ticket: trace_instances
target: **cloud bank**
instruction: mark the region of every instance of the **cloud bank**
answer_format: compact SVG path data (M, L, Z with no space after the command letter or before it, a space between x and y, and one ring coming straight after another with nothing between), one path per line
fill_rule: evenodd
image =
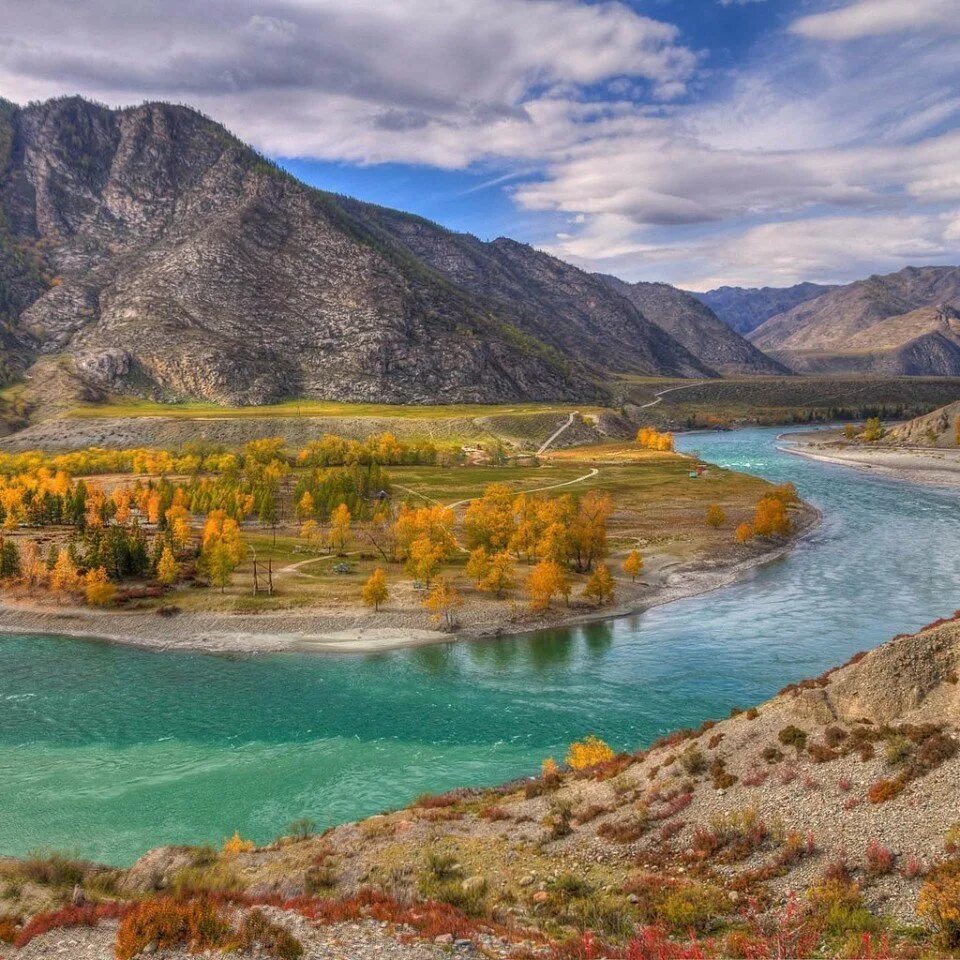
M302 0L180 0L132 4L114 0L11 0L0 23L0 92L18 102L76 91L117 105L164 98L198 106L268 153L367 164L386 162L428 165L446 169L487 167L521 209L542 217L543 233L528 239L582 265L632 278L662 278L698 287L719 283L791 283L802 279L839 280L912 262L960 261L960 31L956 0L862 0L803 8L784 28L772 26L736 68L720 70L673 25L615 0ZM768 6L720 0L743 11Z

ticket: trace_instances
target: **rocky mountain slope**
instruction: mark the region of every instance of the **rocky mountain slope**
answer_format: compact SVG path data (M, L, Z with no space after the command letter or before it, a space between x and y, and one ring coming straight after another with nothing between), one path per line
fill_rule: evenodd
M182 898L216 890L244 916L258 904L269 904L269 916L303 941L305 957L320 957L333 928L355 937L365 927L369 951L343 955L361 957L391 950L391 937L405 938L412 956L432 957L438 945L469 955L530 957L825 956L928 956L960 948L960 931L948 910L960 870L957 792L960 781L960 622L951 619L892 641L816 678L789 686L758 708L732 711L728 719L669 735L644 751L613 756L588 740L570 754L571 768L546 765L541 775L488 790L461 790L421 798L411 807L312 836L302 830L260 849L158 848L125 872L77 866L80 901L152 898L169 912L171 890ZM23 956L43 956L73 936L42 915L71 892L44 880L67 869L36 861L0 863L0 876L17 885L3 903L16 915L8 935L26 946ZM111 957L115 920L82 935L90 958ZM98 908L106 918L130 907ZM32 926L17 925L40 911Z
M890 428L883 439L884 444L956 448L960 443L960 430L957 425L960 420L960 400L927 414Z
M603 395L602 380L618 373L713 377L715 370L595 277L506 238L488 244L407 215L308 188L272 166L215 123L186 108L157 103L116 111L73 97L19 108L0 103L0 375L5 383L23 376L25 401L50 410L115 391L168 399L196 398L245 405L298 396L357 401L418 402L595 399Z
M755 345L797 370L805 372L879 372L904 375L957 375L960 371L960 285L960 267L913 267L885 276L876 276L835 289L768 320L748 336Z
M690 294L710 307L718 317L737 332L746 335L768 319L833 289L832 286L805 282L786 288L765 287L761 288L749 288L724 286L703 293L695 292Z
M726 376L754 375L758 374L773 375L788 373L788 368L765 355L722 321L709 307L694 296L667 284L646 282L628 283L611 276L603 276L603 281L619 294L629 301L647 318L660 327L708 366Z

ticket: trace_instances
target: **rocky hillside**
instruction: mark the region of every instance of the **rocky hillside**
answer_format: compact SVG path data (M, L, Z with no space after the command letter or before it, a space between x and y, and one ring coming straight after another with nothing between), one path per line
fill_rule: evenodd
M603 280L615 291L628 300L644 315L697 356L702 362L726 376L758 375L775 375L788 373L787 368L765 355L727 325L705 304L692 295L664 283L637 282L628 283L611 276L603 276Z
M957 425L960 420L960 401L958 401L889 429L882 441L886 444L956 448L960 443L960 430Z
M771 317L785 312L834 288L830 286L806 282L785 288L766 287L760 288L749 288L724 286L703 293L695 292L691 295L710 307L720 319L740 334L746 335Z
M805 372L878 372L900 375L960 375L960 289L960 267L913 267L885 276L876 276L836 289L770 319L750 334L751 342L793 368Z
M154 940L156 912L182 909L166 898L171 892L201 908L204 892L218 891L240 911L223 921L241 926L256 904L270 904L267 917L303 941L305 957L322 957L332 935L376 937L350 957L394 956L395 938L406 938L409 956L435 957L439 945L468 956L595 957L631 957L730 956L929 956L960 949L960 926L952 921L958 901L960 827L956 795L960 781L960 624L954 619L899 638L817 678L789 686L767 703L693 730L678 731L639 753L614 755L589 738L570 751L567 767L545 763L541 775L489 790L463 790L421 798L411 807L312 836L302 824L270 846L252 850L237 842L220 852L169 847L153 851L126 872L74 864L75 887L62 883L68 867L46 861L2 864L9 937L27 945L23 956L44 956L71 937L85 937L89 958L110 958L113 945ZM54 928L43 908L55 908L71 890L80 902L98 900L105 925L79 934ZM116 916L134 896L150 898L115 932Z
M0 102L0 384L23 378L22 402L48 411L111 393L247 404L298 396L357 401L420 402L598 399L611 373L711 377L716 370L596 277L521 244L503 238L488 244L411 216L308 188L272 166L215 123L189 109L157 103L116 111L73 97L19 108ZM763 365L769 362L742 344L744 355Z

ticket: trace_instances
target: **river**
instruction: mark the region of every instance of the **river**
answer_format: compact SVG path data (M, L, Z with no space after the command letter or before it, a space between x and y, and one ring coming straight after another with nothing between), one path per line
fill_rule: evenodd
M683 436L679 443L710 461L780 482L789 480L825 513L823 525L786 558L766 565L732 587L610 622L483 643L442 645L368 657L281 655L253 658L163 653L53 637L0 637L0 853L21 854L45 847L125 865L151 846L169 842L219 842L235 830L263 842L302 816L327 826L405 803L420 793L469 784L493 784L530 771L574 739L593 731L618 748L633 749L678 726L692 725L764 699L788 682L812 675L902 631L911 630L960 606L960 513L955 492L903 484L785 454L777 448L775 429L747 429L734 432Z

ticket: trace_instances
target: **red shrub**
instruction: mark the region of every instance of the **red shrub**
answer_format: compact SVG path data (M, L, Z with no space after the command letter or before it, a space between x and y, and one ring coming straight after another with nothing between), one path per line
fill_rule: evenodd
M868 845L865 852L865 859L867 871L874 875L884 875L889 873L893 870L894 862L894 853L889 849L872 840Z
M14 941L16 947L21 948L35 938L52 930L82 926L95 927L102 919L114 919L122 916L130 907L116 902L106 902L81 906L69 906L59 910L35 915L19 932Z

